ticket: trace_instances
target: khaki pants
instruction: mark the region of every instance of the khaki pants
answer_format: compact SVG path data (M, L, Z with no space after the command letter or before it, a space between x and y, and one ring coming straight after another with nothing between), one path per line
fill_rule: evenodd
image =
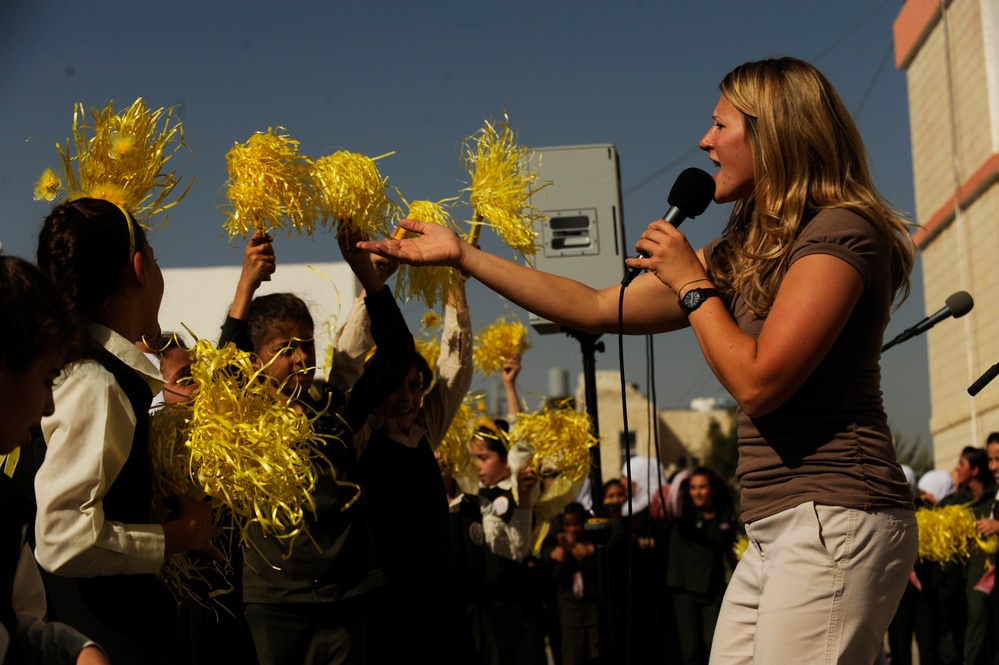
M751 663L781 665L789 663L864 665L874 663L915 561L918 544L917 529L913 509L896 508L867 511L807 503L746 525L750 544L737 567L728 587L715 631L710 662L714 665Z

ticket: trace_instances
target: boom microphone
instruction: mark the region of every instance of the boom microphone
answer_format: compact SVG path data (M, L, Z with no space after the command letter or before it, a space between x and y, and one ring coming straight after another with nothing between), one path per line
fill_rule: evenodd
M941 321L951 316L959 318L970 312L974 305L973 297L965 291L960 291L949 296L945 302L945 306L931 316L925 318L914 326L904 331L882 347L882 353L893 346L925 332Z
M664 220L675 227L679 227L682 222L689 217L693 218L703 213L713 199L715 188L715 184L711 175L700 169L691 167L685 170L679 175L671 189L667 200L671 207L663 217ZM625 288L643 270L626 265L626 273L621 283ZM650 258L646 252L639 251L639 256L643 258Z

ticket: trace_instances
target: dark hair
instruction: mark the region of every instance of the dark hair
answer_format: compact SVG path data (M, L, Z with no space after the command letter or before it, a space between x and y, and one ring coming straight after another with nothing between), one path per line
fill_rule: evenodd
M255 349L259 350L276 328L291 322L306 324L310 329L314 329L314 322L308 307L302 299L292 293L276 293L257 297L252 302L247 320L251 339Z
M134 237L134 251L145 253L149 247L144 231L131 215L126 216L117 205L101 199L81 198L58 205L47 217L40 232L37 253L37 262L40 269L59 290L71 313L82 322L95 321L102 309L119 294L124 270L130 265L133 257L130 253L131 237Z
M602 492L603 496L606 496L607 492L610 487L615 486L619 487L623 490L625 490L624 483L619 479L610 479L604 483Z
M560 524L564 524L564 517L571 515L578 515L585 524L587 517L587 512L583 505L577 502L571 502L563 508L560 518Z
M698 466L689 472L687 479L688 483L690 478L701 475L706 477L713 492L712 504L714 511L729 511L732 507L732 496L727 486L720 476L714 471L708 467L704 466Z
M418 351L414 351L412 366L415 367L421 378L421 386L425 394L433 384L435 376L433 371L426 360Z
M48 351L55 349L64 349L70 354L80 347L79 327L75 325L58 291L37 267L17 257L0 256L0 357L7 367L17 370L26 368Z
M992 476L988 469L988 458L986 449L967 446L961 451L961 457L965 458L973 471L977 470L977 473L973 473L972 477L977 479L987 486L992 478Z
M989 434L986 440L986 445L993 443L999 443L999 431L993 432Z
M172 349L178 349L186 351L190 348L184 336L180 333L169 331L162 331L153 341L147 341L147 346L153 354L161 355Z
M472 439L481 441L485 448L490 451L495 452L499 455L501 459L506 460L508 455L507 439L506 435L509 434L509 425L504 419L490 419L495 428L484 425L480 425L473 431Z

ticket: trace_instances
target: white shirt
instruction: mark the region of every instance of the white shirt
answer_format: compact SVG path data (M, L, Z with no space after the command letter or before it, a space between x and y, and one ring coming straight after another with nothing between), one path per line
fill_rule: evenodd
M36 521L36 559L46 570L60 575L86 577L121 574L156 574L164 561L164 536L160 524L128 524L105 520L102 501L126 462L131 448L136 420L129 400L111 373L94 360L87 359L72 363L65 368L54 391L55 413L41 421L47 447L46 456L36 476L35 487L38 511ZM93 323L89 331L94 340L139 374L155 394L162 390L163 383L161 374L132 343L108 328Z
M24 543L15 574L12 595L12 604L18 620L18 640L28 662L50 664L75 663L78 655L84 647L96 644L67 624L44 621L47 610L44 586L30 547ZM9 642L9 636L4 629L0 642L0 663L4 659Z
M530 554L532 547L532 522L533 508L519 508L515 498L511 500L504 496L488 504L481 505L483 531L486 545L492 553L503 558L519 562ZM512 478L504 478L495 487L512 492L515 490ZM503 519L503 515L512 510L513 514L508 523Z

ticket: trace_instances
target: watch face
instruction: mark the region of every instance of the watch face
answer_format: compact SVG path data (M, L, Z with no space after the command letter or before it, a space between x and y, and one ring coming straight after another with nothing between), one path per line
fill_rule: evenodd
M699 305L702 298L702 294L700 289L695 288L690 290L684 295L683 302L683 307L688 313L696 309Z

